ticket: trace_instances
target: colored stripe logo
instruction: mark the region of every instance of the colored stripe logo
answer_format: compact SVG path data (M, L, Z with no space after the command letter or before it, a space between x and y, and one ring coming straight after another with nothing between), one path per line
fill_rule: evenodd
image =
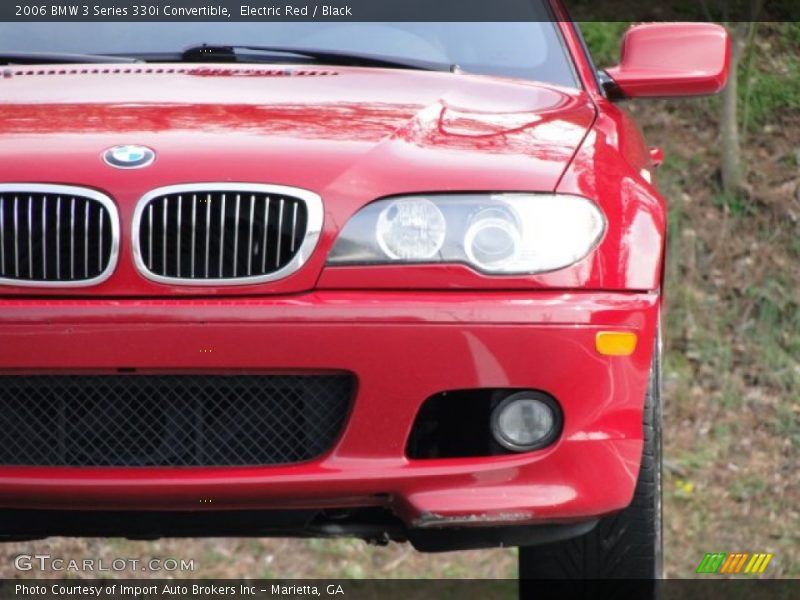
M702 574L758 574L763 573L774 555L770 553L707 553L704 557L697 569L696 572Z

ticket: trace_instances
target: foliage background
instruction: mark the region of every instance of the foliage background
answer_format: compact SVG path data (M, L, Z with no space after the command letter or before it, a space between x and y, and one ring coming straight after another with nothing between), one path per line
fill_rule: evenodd
M705 551L773 552L776 556L764 576L800 577L800 324L800 23L760 23L754 28L738 77L745 185L740 193L726 195L720 191L718 99L628 102L627 106L642 125L649 142L663 147L667 158L660 170L659 183L669 200L669 257L666 288L665 435L665 566L668 577L691 577ZM223 577L516 577L515 549L420 556L405 545L373 548L355 540L166 540L150 542L52 539L40 542L0 545L0 577L15 577L10 560L18 553L47 552L78 559L85 557L195 557L200 571L182 576ZM625 23L585 23L582 28L599 67L614 64Z
M659 183L669 201L669 250L666 288L665 433L665 560L667 576L692 576L697 557L707 551L775 551L773 577L800 576L800 403L800 129L800 23L756 23L738 72L739 124L742 143L743 189L735 194L722 193L720 178L719 98L629 103L629 108L641 123L649 142L663 147L667 158L659 173ZM600 66L614 63L619 35L628 24L585 23L582 27Z

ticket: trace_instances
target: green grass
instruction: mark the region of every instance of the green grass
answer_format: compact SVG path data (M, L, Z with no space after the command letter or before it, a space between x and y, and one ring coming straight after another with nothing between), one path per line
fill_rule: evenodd
M757 360L764 370L764 377L766 382L788 394L795 393L800 387L800 311L800 305L794 284L784 272L768 272L762 276L760 284L746 289L745 296L753 305L754 320L746 333L755 343L759 349Z
M798 423L798 415L793 411L792 407L786 404L778 405L776 418L771 423L771 429L779 436L790 440L794 448L800 449L800 423Z
M786 22L784 23L756 23L755 35L743 58L739 74L739 97L741 105L740 124L746 132L778 121L784 112L788 110L800 111L800 36L800 22Z
M730 493L739 501L751 500L764 495L768 488L768 484L761 475L753 474L734 480L729 486Z
M722 191L719 191L712 196L712 204L721 208L727 208L731 216L738 218L750 216L755 213L755 208L749 200L739 194L726 193Z
M620 45L623 35L630 23L622 22L581 22L579 25L595 63L598 68L604 68L615 65L619 60Z
M679 455L675 456L675 460L678 464L691 470L702 470L706 468L717 460L719 449L717 445L704 444L695 449L683 452Z

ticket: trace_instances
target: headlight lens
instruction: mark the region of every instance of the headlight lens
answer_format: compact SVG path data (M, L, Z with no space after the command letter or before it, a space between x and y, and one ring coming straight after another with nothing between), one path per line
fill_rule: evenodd
M464 251L469 263L488 271L495 270L501 268L503 264L515 260L521 249L521 237L519 225L512 216L499 209L491 208L482 211L473 217L472 221L464 236Z
M593 202L579 196L544 194L470 194L404 197L380 200L364 207L345 225L327 261L333 265L429 263L465 263L482 272L490 274L528 274L564 268L584 258L598 243L605 229L605 217Z
M407 200L395 200L384 207L378 216L376 231L376 237L379 247L388 258L395 260L421 261L435 257L442 247L446 233L446 224L444 216L436 204L424 198L412 198Z

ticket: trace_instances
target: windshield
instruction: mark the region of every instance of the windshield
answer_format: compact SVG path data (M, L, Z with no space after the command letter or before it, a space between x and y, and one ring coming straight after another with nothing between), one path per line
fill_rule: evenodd
M526 79L572 87L576 86L576 79L555 23L547 21L533 22L410 22L370 23L350 22L339 23L321 22L118 22L0 23L0 53L27 52L98 54L117 54L153 59L152 53L178 55L188 47L201 44L237 46L260 45L323 50L434 62L457 66L470 73ZM257 58L279 62L308 61L308 59L284 54Z

